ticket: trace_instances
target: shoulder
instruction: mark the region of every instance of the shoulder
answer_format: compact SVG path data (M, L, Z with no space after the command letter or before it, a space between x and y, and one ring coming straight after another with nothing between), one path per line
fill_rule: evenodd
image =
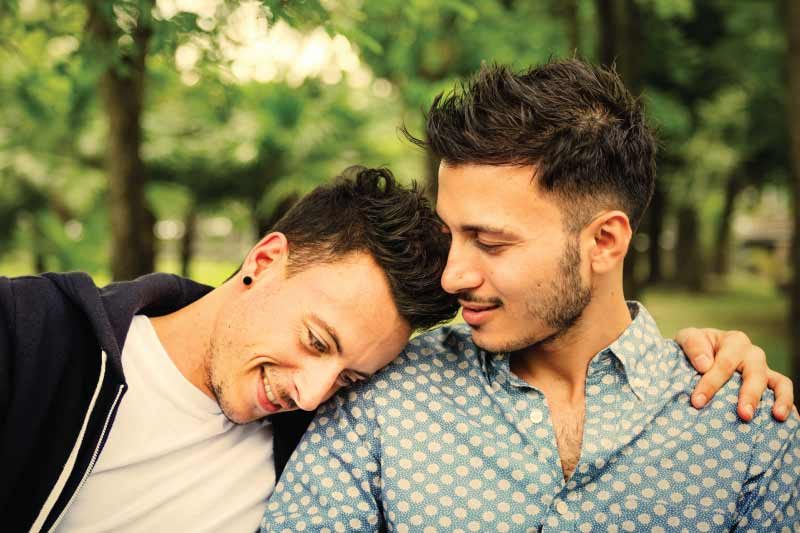
M422 364L432 365L438 367L465 367L479 360L480 349L475 346L472 340L469 327L465 323L437 328L424 333L412 339L398 357L380 373L384 374L394 371L402 370L414 374L408 368L417 368Z
M10 278L0 278L0 305L3 309L6 320L13 320L19 328L33 329L42 328L63 323L67 324L83 314L77 312L77 307L69 291L74 287L91 288L96 292L96 288L92 280L87 274L80 272L63 274L50 273L37 276L25 276Z
M435 329L413 338L399 356L369 380L373 389L382 390L397 388L411 390L411 382L424 385L432 381L451 380L459 375L466 374L472 369L480 368L482 351L473 343L468 326L462 324Z
M378 412L395 407L408 409L417 402L425 402L433 397L456 396L463 388L479 383L483 372L481 368L483 352L472 343L468 325L456 325L436 329L414 338L397 358L370 379L340 393L335 409L352 406L362 408L376 408Z
M664 349L660 355L662 361L654 375L659 376L652 380L657 386L652 392L661 395L683 405L685 410L700 428L708 428L724 443L730 443L741 452L749 452L757 464L759 454L762 460L768 460L769 450L776 452L787 446L793 446L796 458L800 461L800 424L795 413L784 423L776 421L771 414L775 399L773 391L768 389L762 394L755 416L750 423L743 422L738 416L737 408L742 379L741 374L735 373L719 390L708 405L696 411L689 403L688 399L701 376L692 366L682 349L674 340L663 342Z

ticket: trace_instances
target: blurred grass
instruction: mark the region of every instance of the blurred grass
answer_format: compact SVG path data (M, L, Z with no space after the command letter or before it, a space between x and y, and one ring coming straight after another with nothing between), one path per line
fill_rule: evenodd
M748 276L733 276L727 279L724 287L713 288L707 292L699 294L663 287L649 288L641 300L654 317L665 337L673 337L679 329L687 326L710 327L729 330L742 330L751 338L752 342L765 350L770 367L786 375L790 372L788 329L788 299L768 281Z
M664 336L673 337L678 330L684 327L693 326L745 331L754 343L766 350L770 367L789 376L788 319L788 299L767 280L751 276L732 276L726 279L725 284L713 287L707 292L698 294L664 286L651 287L646 290L642 301L655 318ZM220 285L237 269L239 262L217 261L198 258L192 263L190 275L194 280L214 286ZM3 257L0 261L0 275L14 276L31 273L31 260L25 253L14 253ZM159 271L178 273L180 269L177 259L165 258L158 261ZM99 286L111 281L107 273L91 273Z

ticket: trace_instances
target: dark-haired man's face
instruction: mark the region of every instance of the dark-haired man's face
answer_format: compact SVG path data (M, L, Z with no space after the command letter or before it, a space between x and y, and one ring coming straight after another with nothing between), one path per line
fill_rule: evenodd
M452 244L442 282L443 289L458 295L463 308L463 318L471 326L473 339L479 346L490 351L516 351L545 340L570 328L580 317L592 296L584 280L589 277L582 267L578 236L565 231L561 210L552 198L541 193L533 182L533 167L470 165L451 166L443 163L439 170L437 211L452 235Z
M207 385L228 418L237 423L246 423L276 412L297 409L312 410L332 396L340 388L367 377L389 363L402 349L409 338L410 328L396 310L385 275L371 257L365 254L351 254L334 263L315 265L287 277L279 258L264 257L263 266L249 287L240 286L237 295L226 303L217 317L205 371Z

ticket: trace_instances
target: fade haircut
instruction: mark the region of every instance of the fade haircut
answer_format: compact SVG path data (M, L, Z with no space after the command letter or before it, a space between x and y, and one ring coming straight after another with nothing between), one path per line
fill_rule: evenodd
M410 188L402 187L387 168L373 169L356 166L346 169L333 183L320 186L304 197L281 218L272 229L285 235L289 244L288 276L312 265L333 262L351 253L362 252L369 254L386 275L397 311L414 330L427 329L453 318L458 310L457 300L442 289L440 280L447 260L449 241L429 203L413 182Z
M638 226L654 191L656 140L646 123L643 106L625 87L614 69L597 67L575 59L555 61L517 74L505 66L483 66L475 76L449 93L439 93L426 116L426 141L415 138L403 128L403 132L413 143L428 148L448 165L473 164L520 166L536 165L534 179L541 191L553 194L560 203L565 226L572 231L580 231L600 209L619 209L627 213L634 231Z

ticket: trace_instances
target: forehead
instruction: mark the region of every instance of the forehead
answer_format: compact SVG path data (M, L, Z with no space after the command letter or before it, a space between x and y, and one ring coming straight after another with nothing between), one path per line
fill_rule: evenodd
M411 330L397 311L386 276L374 260L368 254L354 253L333 262L312 266L297 273L289 280L293 287L293 300L299 307L300 315L305 319L313 315L319 318L336 332L345 355L356 356L373 353L381 350L382 345L404 344Z
M474 226L487 227L513 233L526 233L542 225L561 221L561 212L554 200L539 190L534 180L535 166L503 166L467 164L454 166L442 163L439 169L437 211L446 224L454 231Z

